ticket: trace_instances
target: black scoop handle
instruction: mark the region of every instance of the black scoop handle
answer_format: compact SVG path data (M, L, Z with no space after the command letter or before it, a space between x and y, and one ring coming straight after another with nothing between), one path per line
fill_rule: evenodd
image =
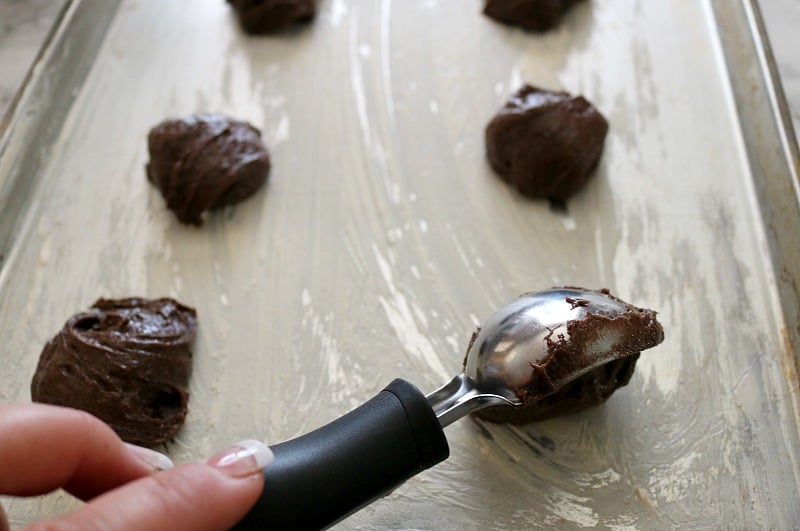
M376 396L353 411L310 433L271 447L276 458L265 470L265 487L254 507L234 529L240 530L291 529L322 529L332 525L378 498L384 496L416 474L446 459L449 455L449 447L442 428L425 397L414 385L397 378Z

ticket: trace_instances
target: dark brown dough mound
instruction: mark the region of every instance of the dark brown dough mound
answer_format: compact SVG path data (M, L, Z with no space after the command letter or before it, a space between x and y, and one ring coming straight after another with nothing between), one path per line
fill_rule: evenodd
M88 311L77 314L70 318L59 333L44 346L31 386L32 401L81 409L96 416L111 426L122 439L131 443L150 446L165 442L174 436L181 426L187 413L188 398L187 385L191 370L191 356L190 344L197 333L196 311L171 299L150 300L130 298L117 300L100 299Z
M556 26L560 21L564 13L580 0L485 0L484 14L504 24L518 26L527 30L541 32L546 31Z
M523 194L530 197L564 200L578 191L589 178L601 157L608 128L608 122L587 100L580 96L574 97L565 92L553 92L537 88L526 84L516 92L487 125L485 133L487 156L490 164L500 177L514 186Z
M249 124L218 115L193 115L180 119L164 121L149 131L148 142L150 158L146 168L148 179L159 188L169 207L183 223L201 225L202 213L206 210L242 201L256 192L266 181L270 167L270 160L258 129Z
M476 415L489 421L522 424L575 413L593 406L601 405L619 388L627 385L631 378L641 351L654 347L664 340L664 331L656 319L656 312L631 305L611 295L606 289L597 291L625 304L626 310L616 318L589 314L584 319L568 321L567 328L568 339L562 334L555 338L550 335L547 339L547 355L540 363L531 365L531 378L527 387L514 390L523 403L521 407L497 406L479 410ZM625 340L617 345L614 359L574 378L570 376L576 372L576 361L581 359L584 346L597 344L598 338L611 331L617 331ZM580 300L566 300L570 304L580 304ZM557 387L551 382L566 382Z
M267 34L282 31L296 24L312 21L316 14L316 0L227 0L233 7L236 12L243 30L251 34Z

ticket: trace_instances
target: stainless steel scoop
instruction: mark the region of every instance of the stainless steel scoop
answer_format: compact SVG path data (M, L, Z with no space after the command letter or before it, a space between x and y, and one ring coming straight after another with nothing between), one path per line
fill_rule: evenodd
M522 403L515 390L529 387L532 374L532 365L541 363L548 355L547 339L563 334L568 341L567 322L585 319L589 314L608 318L603 331L594 341L583 345L580 352L584 356L573 361L574 367L566 379L553 383L557 388L601 365L636 353L625 347L632 341L612 320L632 310L631 306L605 293L574 288L556 288L541 292L526 294L496 312L485 321L470 345L467 354L465 371L427 397L440 423L444 427L470 413L486 407L500 405L520 406Z
M644 312L605 293L571 288L558 288L525 295L493 314L474 336L468 350L465 371L447 384L426 397L410 383L397 379L365 404L315 431L272 447L276 459L265 471L265 486L259 501L236 529L318 529L328 527L367 504L388 493L414 475L446 459L450 451L442 428L467 414L487 406L506 405L521 407L520 389L537 396L537 389L530 389L534 368L550 355L554 341L568 348L569 364L547 381L550 386L560 386L598 366L653 346L662 340L660 325L640 332L623 317L628 312ZM582 334L579 343L570 344L570 323L587 323L591 316L592 328L588 334Z

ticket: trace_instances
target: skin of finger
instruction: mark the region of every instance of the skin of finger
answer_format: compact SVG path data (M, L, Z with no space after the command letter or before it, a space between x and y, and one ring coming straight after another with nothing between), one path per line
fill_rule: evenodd
M112 429L98 419L84 412L66 408L41 404L21 404L17 405L0 405L0 469L0 494L27 496L46 493L60 487L85 500L130 481L152 473L152 468L132 455Z
M100 496L81 508L61 518L36 523L28 527L25 531L78 531L98 531L112 529L119 531L171 531L177 529L190 529L194 531L220 531L230 528L243 517L256 501L263 488L264 474L258 473L241 478L231 478L219 470L203 463L190 463L140 479Z

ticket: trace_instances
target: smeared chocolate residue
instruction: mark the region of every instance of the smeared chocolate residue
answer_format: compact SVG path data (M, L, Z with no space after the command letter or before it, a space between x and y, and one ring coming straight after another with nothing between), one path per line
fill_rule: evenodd
M578 307L584 307L589 305L589 301L585 299L569 297L566 297L565 300L571 307L572 310Z

